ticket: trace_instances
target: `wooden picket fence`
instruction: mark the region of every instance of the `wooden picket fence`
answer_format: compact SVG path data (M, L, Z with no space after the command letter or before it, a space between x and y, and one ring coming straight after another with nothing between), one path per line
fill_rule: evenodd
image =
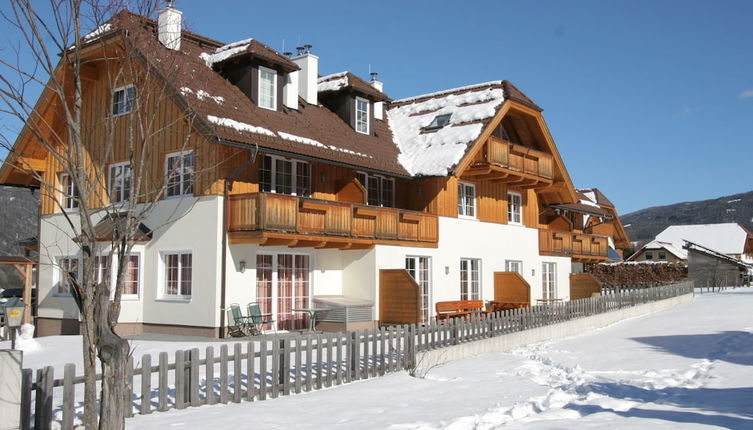
M167 352L159 353L157 363L153 363L151 354L142 355L139 367L134 367L133 357L128 362L128 397L132 404L127 416L212 404L247 401L260 401L376 377L392 372L415 369L417 352L503 335L687 294L693 294L692 281L665 286L628 291L598 297L499 312L476 318L451 320L447 322L385 327L373 330L330 333L285 334L274 337L251 338L247 341L221 345L217 356L214 346L207 346L202 357L199 349L175 351L172 362ZM62 379L55 379L54 368L49 366L37 370L35 378L31 369L24 369L22 380L22 429L48 430L58 420L63 430L73 429L82 396L77 396L76 386L84 383L84 376L77 376L75 364L66 364Z

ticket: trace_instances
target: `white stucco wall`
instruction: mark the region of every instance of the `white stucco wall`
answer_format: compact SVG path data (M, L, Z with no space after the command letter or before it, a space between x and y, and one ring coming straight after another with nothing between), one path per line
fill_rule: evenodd
M220 259L221 240L221 206L219 197L171 199L160 201L145 220L143 224L154 230L152 239L148 243L135 245L133 250L141 256L140 293L139 298L123 300L120 321L130 323L146 322L157 324L173 324L195 326L214 326L217 316L214 310L219 308L219 291L215 286L219 285L220 275L217 263ZM78 318L78 312L71 296L58 296L55 292L60 272L54 264L57 258L67 256L81 256L78 247L71 239L70 228L62 213L42 217L40 238L39 307L39 316L51 318ZM192 252L192 294L190 300L168 300L161 294L162 276L160 252L178 250ZM74 212L70 217L75 226L80 221ZM97 217L106 215L103 210Z
M531 297L533 302L542 297L542 262L553 262L557 264L557 298L569 299L569 275L571 271L571 258L540 256L538 249L538 230L522 226L497 224L468 219L439 217L439 234L440 240L438 248L420 248L389 246L375 246L376 263L373 278L377 283L379 269L389 269L404 268L406 256L431 256L432 302L451 300L458 300L460 296L460 258L474 258L481 259L481 300L493 300L494 292L493 273L499 271L505 271L505 260L521 260L523 276L531 286ZM374 301L378 304L378 283L374 289L376 296Z

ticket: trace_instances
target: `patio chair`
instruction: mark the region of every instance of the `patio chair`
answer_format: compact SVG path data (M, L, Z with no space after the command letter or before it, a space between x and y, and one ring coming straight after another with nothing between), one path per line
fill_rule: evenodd
M228 334L232 337L241 337L248 336L249 326L247 322L249 320L242 315L240 305L236 303L232 303L227 310L228 324Z
M247 304L248 318L248 324L251 334L261 334L264 325L271 324L276 333L275 320L271 318L273 314L262 314L259 303L257 302L252 302Z

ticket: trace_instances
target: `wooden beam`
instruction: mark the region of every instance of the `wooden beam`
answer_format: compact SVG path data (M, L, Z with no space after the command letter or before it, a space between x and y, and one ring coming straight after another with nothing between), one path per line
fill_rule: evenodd
M24 284L24 288L22 298L25 304L23 316L23 321L25 324L32 323L31 317L32 295L32 264L25 264Z
M31 171L46 171L47 165L46 160L42 159L37 159L28 157L16 156L15 159L15 165L24 170Z
M320 249L324 245L326 245L327 241L311 240L296 240L294 244L287 245L291 248L303 248L308 247Z

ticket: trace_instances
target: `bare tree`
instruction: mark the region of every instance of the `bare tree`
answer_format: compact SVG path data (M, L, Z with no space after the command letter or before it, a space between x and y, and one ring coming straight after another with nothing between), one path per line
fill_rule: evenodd
M177 178L158 178L154 166L161 155L156 144L168 134L185 149L196 149L196 141L191 134L194 117L186 108L179 116L167 119L154 113L171 102L175 91L167 74L172 68L168 57L158 68L146 60L142 47L136 48L128 33L114 28L105 20L127 5L148 17L157 6L153 0L135 3L112 1L53 0L42 6L29 0L10 0L2 14L18 39L0 55L0 113L15 118L25 125L18 135L4 128L0 142L9 152L6 161L33 178L43 198L52 203L67 221L64 229L81 251L80 275L68 274L80 309L85 379L84 424L87 429L123 429L126 408L132 407L126 371L130 350L128 342L116 333L128 268L128 256L139 237L144 234L143 223ZM86 106L88 86L104 85L108 93L124 83L130 84L117 99L113 98L96 108ZM16 142L23 140L44 151L49 168L42 171ZM126 167L116 174L131 178L114 185L108 182L108 164L116 157L128 159ZM180 171L192 174L190 186L194 188L200 171L211 166L195 167L193 157L179 160L187 165ZM101 390L96 389L97 358L100 362L102 378ZM36 104L27 98L35 88L43 94ZM110 227L104 234L98 223L109 217ZM126 109L130 115L117 116L112 109ZM181 214L175 213L163 223L173 222ZM65 173L65 183L56 172ZM150 224L152 231L162 226Z

